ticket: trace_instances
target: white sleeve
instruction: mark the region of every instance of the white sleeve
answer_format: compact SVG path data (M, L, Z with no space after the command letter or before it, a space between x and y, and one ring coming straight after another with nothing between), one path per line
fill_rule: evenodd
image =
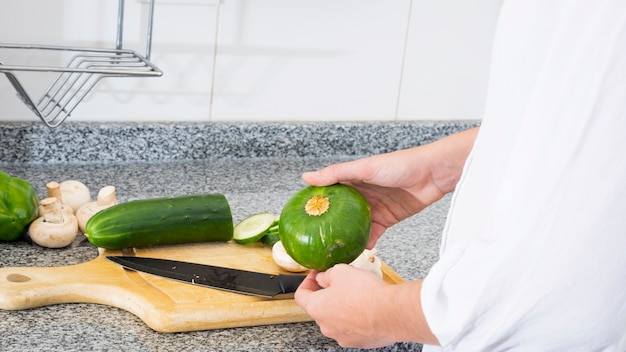
M504 4L495 40L486 113L480 132L454 196L443 237L440 258L426 277L422 289L422 304L429 326L447 351L626 351L626 0L575 1L567 0L511 0Z

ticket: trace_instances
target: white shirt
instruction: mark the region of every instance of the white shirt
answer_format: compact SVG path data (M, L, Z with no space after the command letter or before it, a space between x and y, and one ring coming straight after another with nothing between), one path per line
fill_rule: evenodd
M494 43L486 111L479 134L453 198L442 240L440 258L425 278L421 298L427 322L443 347L425 346L423 351L626 351L626 0L509 0L503 4Z

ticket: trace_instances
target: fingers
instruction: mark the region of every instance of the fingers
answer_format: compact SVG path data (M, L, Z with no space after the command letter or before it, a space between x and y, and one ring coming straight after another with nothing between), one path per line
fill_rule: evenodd
M317 291L320 287L316 280L316 276L320 273L316 271L311 271L306 277L300 285L298 289L298 290L307 291Z
M329 269L325 272L320 272L316 277L317 284L322 288L326 288L330 286L330 276L327 272L331 270L332 269Z
M328 269L324 272L319 272L316 277L316 281L320 288L327 288L331 286L332 282L335 277L343 275L343 273L346 269L350 269L349 265L345 264L336 264L336 265Z
M319 170L318 171L306 172L302 174L302 179L308 184L316 186L323 186L352 181L360 181L369 177L371 171L368 162L364 161L366 159L361 159L342 163L334 164Z
M341 266L348 266L345 264L338 264L324 272L312 271L310 272L300 285L296 292L294 298L298 304L305 303L309 299L311 294L317 291L321 288L326 288L330 286L331 282L331 272L345 269Z
M325 168L317 171L308 172L302 173L302 179L307 183L314 186L325 186L334 184L340 182L338 176L336 175L334 166L330 166Z
M316 280L316 276L318 275L318 271L311 271L303 281L295 292L294 297L295 301L302 307L306 306L309 299L310 295L316 291L320 288Z

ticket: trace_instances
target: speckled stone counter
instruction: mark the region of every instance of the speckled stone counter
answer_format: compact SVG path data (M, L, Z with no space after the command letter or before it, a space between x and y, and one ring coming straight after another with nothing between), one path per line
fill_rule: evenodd
M233 124L168 123L104 124L66 123L53 130L37 123L0 123L0 169L31 182L43 199L46 181L73 179L82 181L91 189L93 199L100 187L115 184L119 201L162 196L171 196L207 192L221 192L229 199L235 221L260 211L279 212L288 198L304 185L300 178L302 171L312 170L337 162L427 143L459 130L477 125L471 122L364 123L238 123ZM134 315L123 310L102 305L77 303L56 305L21 311L0 311L0 351L328 351L343 350L334 341L324 337L314 322L167 334L154 332ZM407 281L423 277L437 258L439 239L450 199L446 197L425 211L389 229L377 245L381 258ZM26 239L10 243L0 242L0 266L63 266L89 261L97 256L97 250L80 236L70 247L62 249L46 249L35 245ZM383 351L420 351L420 344L401 343L378 350Z

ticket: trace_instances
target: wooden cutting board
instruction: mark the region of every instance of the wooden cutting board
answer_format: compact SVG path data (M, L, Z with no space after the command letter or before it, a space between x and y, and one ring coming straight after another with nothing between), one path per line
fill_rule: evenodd
M281 299L267 299L191 285L150 275L127 270L105 259L105 255L130 255L161 258L208 264L269 273L278 273L282 272L272 259L270 247L257 244L243 246L230 242L219 242L140 248L128 251L101 250L97 258L88 262L64 267L10 267L0 268L0 310L19 310L63 303L96 303L117 307L128 311L139 317L151 328L160 332L176 332L309 321L313 320L295 302L292 297ZM383 280L390 284L404 282L400 276L383 263Z

